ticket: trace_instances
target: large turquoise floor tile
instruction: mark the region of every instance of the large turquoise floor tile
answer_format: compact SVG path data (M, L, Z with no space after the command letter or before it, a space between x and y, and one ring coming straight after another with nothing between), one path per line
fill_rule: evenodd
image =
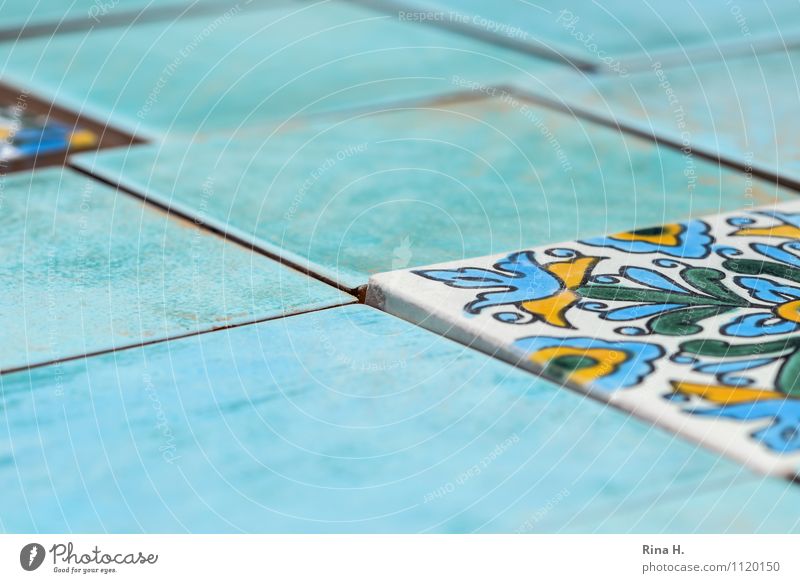
M734 485L711 492L701 492L683 497L663 497L649 506L630 511L623 509L617 514L609 514L573 524L566 530L583 533L652 533L661 534L676 533L783 534L800 532L800 485L788 481L767 478Z
M201 229L194 224L170 216L71 170L51 169L16 175L2 178L2 233L0 237L0 311L3 315L3 333L0 343L0 369L6 370L233 324L351 302L352 297Z
M53 100L139 132L160 135L172 132L193 135L213 130L248 127L258 123L334 109L362 107L377 102L392 102L457 91L454 75L482 82L499 82L528 71L537 72L553 65L432 27L421 27L399 22L381 13L341 3L319 4L300 3L263 10L260 5L240 5L238 11L205 14L174 21L143 24L127 28L101 28L48 38L26 39L7 46L0 75Z
M354 532L562 530L588 509L604 517L623 508L649 507L661 495L712 490L755 479L746 470L615 411L431 333L364 306L349 306L290 317L1 376L0 443L0 524L7 532L165 531Z
M795 137L800 127L795 115L800 94L797 73L800 62L800 50L785 51L727 59L724 63L709 63L677 68L658 67L621 79L606 76L556 75L549 82L550 98L563 99L567 104L584 108L607 118L615 118L635 128L688 148L724 159L741 167L779 176L796 184L800 183L800 150ZM537 83L534 90L541 91L543 84Z
M294 260L349 288L365 284L371 274L664 223L693 216L771 202L785 195L771 185L668 148L500 92L494 97L464 99L293 124L272 132L241 131L234 134L163 143L73 157L79 166L194 216L202 212L206 220ZM214 183L214 197L199 196L205 181Z
M669 2L631 2L623 0L568 0L533 2L525 0L375 0L398 15L401 20L421 20L419 13L428 12L427 21L446 27L455 28L502 43L597 67L602 71L625 75L629 70L655 60L667 58L686 61L698 56L716 55L736 44L746 47L756 43L780 45L800 33L800 13L794 0L757 0L739 3L721 3L714 0L680 0Z

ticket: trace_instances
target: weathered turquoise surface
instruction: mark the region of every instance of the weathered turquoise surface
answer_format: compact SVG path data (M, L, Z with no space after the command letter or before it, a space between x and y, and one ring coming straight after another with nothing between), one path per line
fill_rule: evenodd
M800 126L796 114L800 91L797 81L797 72L800 65L800 50L789 50L727 59L721 63L702 63L689 67L670 68L656 65L646 71L621 79L605 76L584 77L578 74L555 75L549 82L547 91L572 105L589 109L608 118L616 118L640 130L695 150L718 156L743 168L761 171L800 183L800 152L796 138ZM541 92L543 85L538 82L533 90Z
M790 0L721 3L713 0L679 0L667 2L632 2L624 0L567 0L536 2L520 0L387 0L383 4L402 19L428 22L459 29L503 43L598 67L602 71L625 75L629 69L659 58L668 58L685 62L704 53L717 56L731 45L747 47L757 43L780 45L800 33L800 14L794 1Z
M350 302L354 298L187 222L170 216L70 170L50 169L6 177L0 181L2 200L2 230L0 236L0 311L3 315L3 334L0 343L0 369L4 370L240 323ZM211 196L214 187L208 185L204 196Z
M83 155L73 158L81 167L194 215L199 212L222 228L230 229L351 288L365 284L372 273L491 254L552 242L576 239L770 202L784 195L774 186L674 150L501 93L494 97L465 99L294 124L271 133L241 131L230 137L213 137ZM199 196L205 181L215 184L214 197Z
M766 478L720 488L712 492L696 492L674 498L669 492L649 506L636 509L622 508L618 513L601 516L569 527L566 531L585 533L639 533L754 534L783 534L800 532L800 517L797 510L800 505L800 485L788 481L771 478Z
M394 102L457 91L454 75L482 82L499 82L527 72L536 73L553 67L548 63L432 27L422 27L397 21L381 13L342 3L304 4L265 10L261 5L239 4L223 12L124 28L102 28L50 38L30 38L6 47L0 74L7 79L47 97L116 124L148 134L184 133L193 136L213 130L247 128L264 122L335 109L350 109L382 102Z
M754 479L746 470L615 411L493 359L363 305L325 310L1 376L2 397L0 469L0 526L10 532L255 531L259 532L558 531L589 511L608 517L623 508L647 508L666 492L677 497Z
M84 20L95 25L102 25L112 17L118 17L124 14L130 16L132 20L149 10L162 9L167 6L189 8L212 4L233 5L234 0L1 0L0 5L0 31L15 29L23 30L33 25L50 24L55 25L69 21L76 22Z

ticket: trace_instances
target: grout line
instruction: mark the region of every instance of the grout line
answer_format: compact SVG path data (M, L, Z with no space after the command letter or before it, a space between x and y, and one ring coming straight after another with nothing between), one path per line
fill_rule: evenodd
M680 66L687 64L707 63L749 55L753 51L766 54L789 50L800 45L800 30L796 29L782 36L769 33L763 33L748 41L738 38L708 41L686 48L676 47L657 50L644 55L632 56L622 53L617 58L631 73L639 73L647 70L652 62L659 61L668 66ZM451 20L426 19L422 23L448 30L497 46L571 66L577 70L602 76L606 73L599 60L573 53L563 53L530 34L528 40L520 40L484 30L470 23ZM393 0L345 0L388 14L395 14L405 9L411 11L423 11L427 14L435 14L434 10ZM450 15L459 13L451 10Z
M198 227L268 258L286 267L331 286L343 292L357 297L362 304L366 293L367 284L352 288L312 269L310 259L306 266L299 260L290 259L280 252L260 244L258 238L254 235L238 234L224 224L214 224L193 214L190 209L183 209L149 196L146 191L124 185L117 179L112 179L96 173L72 162L70 153L63 167L82 174L167 213L191 222ZM431 96L412 97L387 103L374 103L340 109L329 112L320 112L299 118L322 122L339 119L345 116L361 116L371 114L379 115L399 110L440 106L447 103L486 99L486 96L467 91L458 90ZM153 144L138 138L133 146ZM79 155L86 152L74 152Z
M204 220L191 214L172 207L135 190L119 183L93 173L68 161L66 167L115 189L120 192L133 197L147 205L154 207L164 212L168 215L174 215L191 222L198 227L237 245L277 262L281 265L326 284L352 296L358 295L356 291L313 271L297 262L288 259L259 245L254 236L252 241L209 223Z
M91 358L97 356L139 348L212 333L278 320L344 307L353 304L349 303L343 303L286 314L282 314L226 325L169 336L126 345L118 346L77 355L53 359L46 361L0 370L0 376L25 371L31 370L62 363Z
M534 40L528 41L518 40L482 30L478 27L465 23L431 19L425 19L421 24L433 26L493 45L513 50L522 53L570 66L580 71L587 72L593 72L597 70L597 64L592 61L573 56L563 54L541 42ZM414 10L414 6L407 6L401 2L373 0L345 0L351 3L390 15L395 15L404 9ZM422 9L430 15L434 11ZM455 13L451 9L450 14Z
M679 68L724 61L731 59L738 59L753 55L766 56L783 51L787 52L797 48L800 44L800 30L795 29L783 35L776 35L772 33L762 33L749 40L737 38L731 39L724 39L714 44L708 41L693 47L684 48L676 47L653 51L652 53L622 60L630 73L638 74L649 70L653 63L660 62L664 67ZM607 75L603 70L598 69L598 75Z
M369 283L360 286L355 290L357 298L358 303L363 304L367 304L366 300L369 289Z
M87 10L85 17L76 17L65 20L56 20L39 24L21 25L22 27L0 28L0 42L7 41L15 41L32 38L92 30L96 28L100 29L151 23L171 19L197 16L214 13L221 9L230 9L241 4L232 0L225 2L215 2L207 0L201 0L196 3L188 6L184 5L168 6L151 6L138 10L131 10L93 18ZM245 4L261 9L284 5L291 5L296 0L285 0L281 2L263 3L259 6L258 0L251 0Z
M518 96L545 107L571 115L621 132L652 141L657 144L669 147L682 152L685 148L681 141L668 135L660 136L654 131L644 129L633 122L622 120L611 115L607 116L579 106L574 106L567 103L539 95L523 88L499 85L496 88ZM753 176L762 179L779 186L791 189L795 191L800 191L800 179L783 175L778 171L747 163L728 155L691 144L690 149L691 153L703 159L717 163L721 166L735 170L749 173Z

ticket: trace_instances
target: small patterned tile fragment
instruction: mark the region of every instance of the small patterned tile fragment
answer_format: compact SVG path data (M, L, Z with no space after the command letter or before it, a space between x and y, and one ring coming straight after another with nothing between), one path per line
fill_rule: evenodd
M45 116L33 115L21 113L13 106L0 106L0 164L4 165L12 161L60 152L75 151L90 148L98 143L98 135L91 130L71 127L61 122L52 120Z
M31 173L21 173L2 178L3 209L0 242L0 303L4 332L0 346L0 369L8 370L219 327L350 302L355 298L200 229L194 224L173 217L72 171L52 168Z
M0 377L0 467L0 526L10 532L419 532L557 532L591 509L606 518L624 507L644 511L663 493L707 492L754 479L744 468L623 414L415 326L366 306L346 306L215 332Z
M759 44L783 46L785 42L800 35L800 15L794 0L758 1L722 5L714 1L675 0L670 2L631 2L623 0L573 0L540 3L516 0L374 0L396 14L402 20L424 22L457 29L501 43L596 67L601 71L626 76L631 68L662 59L683 62L703 52L718 55L730 45L734 48Z
M769 204L788 195L773 185L653 143L539 105L508 93L490 97L468 94L457 99L366 114L341 115L314 122L295 123L271 132L243 131L213 138L178 141L73 157L74 162L82 168L167 205L246 238L351 289L365 284L374 273L583 237L738 208L749 203ZM197 197L211 183L214 196Z
M762 472L793 476L800 462L800 203L786 203L768 208L752 209L506 254L378 275L371 280L367 301L383 309L614 404L722 452Z
M128 147L142 142L112 126L100 124L76 111L39 99L28 92L0 82L0 173L4 174L35 168L39 169L49 166L62 166L69 154L85 151L122 147Z

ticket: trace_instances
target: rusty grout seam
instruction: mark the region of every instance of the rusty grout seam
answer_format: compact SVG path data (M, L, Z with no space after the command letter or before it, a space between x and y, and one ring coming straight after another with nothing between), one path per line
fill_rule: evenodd
M75 165L68 159L66 167L113 188L118 191L132 197L165 213L169 216L173 215L192 222L196 227L202 229L222 238L225 242L231 242L276 262L283 266L320 281L352 296L357 296L357 290L348 288L337 282L313 271L308 267L303 266L259 245L255 237L251 241L229 232L223 228L213 225L190 213L173 208L135 190Z
M787 52L800 46L800 30L795 29L784 35L775 35L768 33L761 33L752 40L747 40L738 38L719 41L714 44L707 43L687 48L679 47L655 51L648 55L643 55L622 60L630 73L641 73L651 69L653 62L661 62L665 67L678 68L742 58L751 55L765 56L782 51ZM607 72L597 68L597 76L610 76Z
M293 313L270 316L208 329L199 330L151 340L94 351L67 357L53 359L37 363L20 366L8 369L0 370L0 376L31 370L62 363L91 358L102 355L134 349L217 332L278 320L344 307L355 303L342 303Z
M534 92L518 87L498 84L495 88L548 108L564 113L568 113L574 116L623 133L649 140L659 145L665 146L682 152L685 147L679 140L668 135L662 136L657 135L656 131L649 131L639 126L634 122L624 120L612 115L607 116L584 108L539 95ZM714 162L724 167L743 172L748 172L753 176L785 188L800 192L800 180L785 176L779 172L749 164L736 158L691 144L690 148L692 153L700 158Z
M71 156L66 159L64 166L156 208L168 215L172 214L193 223L198 227L208 231L248 250L259 254L297 272L322 282L357 298L360 303L364 303L368 283L351 289L335 280L313 270L310 262L305 266L284 256L279 253L259 244L258 238L254 236L249 238L240 236L223 227L211 224L190 212L181 210L148 196L146 192L142 192L100 175L72 163ZM370 113L381 114L404 109L438 105L443 102L477 100L486 98L471 91L455 90L432 96L411 97L380 105L376 104L367 104L350 108L345 108L330 112L322 112L302 117L314 121L324 121L336 116L347 115L365 115ZM150 140L141 139L131 146L149 144Z
M481 30L469 24L450 21L439 21L425 20L420 24L433 26L442 29L495 46L499 46L510 50L570 66L580 71L589 72L597 72L597 64L591 61L582 59L574 55L563 54L538 41L534 43L517 40ZM394 15L404 10L410 8L403 2L367 0L344 0L348 2L385 14Z
M800 46L800 30L795 30L784 36L777 36L770 34L759 35L754 41L736 39L714 44L704 43L688 48L672 48L654 52L651 56L627 57L623 54L618 58L630 72L640 72L647 69L652 60L658 60L670 65L680 65L689 52L693 62L712 62L720 59L740 57L747 54L748 49L757 50L759 54L767 54ZM591 58L585 58L575 54L563 53L530 35L533 41L522 41L485 31L474 25L457 22L427 19L422 24L431 25L497 46L571 66L577 70L602 76L606 74L598 61ZM390 15L406 10L415 10L420 8L394 0L344 0L351 3L356 4ZM433 9L426 9L427 13L432 13Z

